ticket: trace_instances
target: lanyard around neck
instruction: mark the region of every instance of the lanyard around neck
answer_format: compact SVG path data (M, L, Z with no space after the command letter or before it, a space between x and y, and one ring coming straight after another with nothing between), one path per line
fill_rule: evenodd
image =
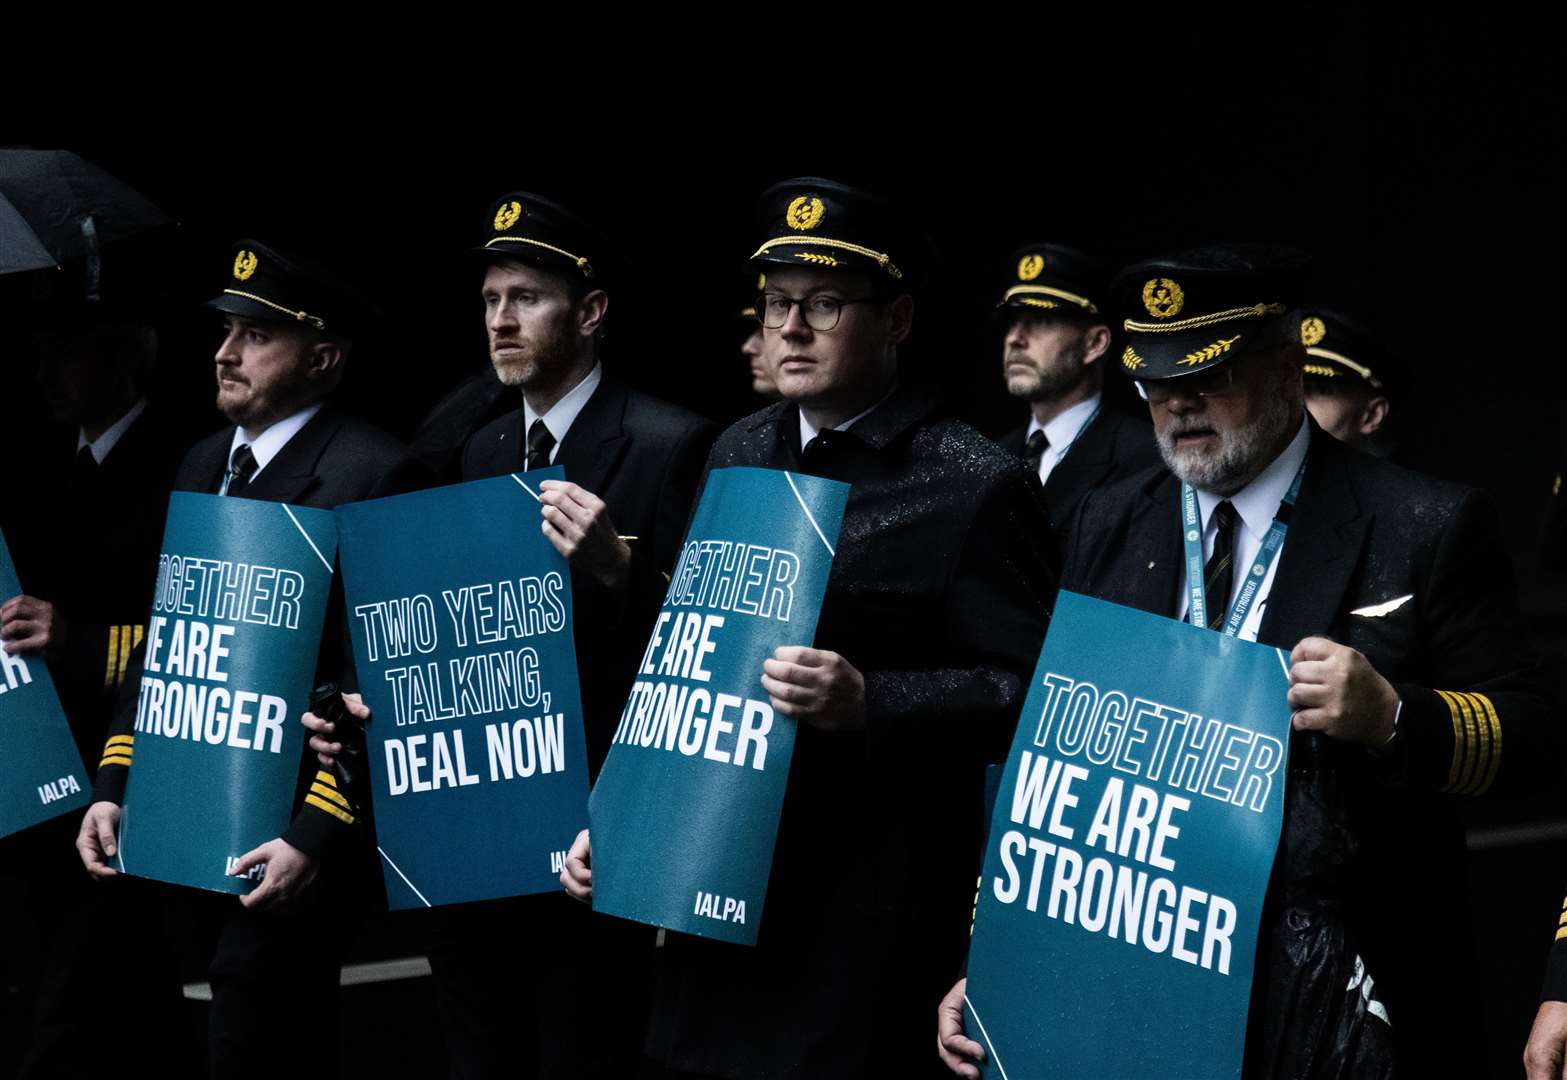
M1240 589L1232 605L1222 631L1227 637L1237 635L1254 603L1268 572L1283 545L1293 507L1297 499L1305 468L1303 459ZM1201 518L1196 491L1191 485L1182 481L1182 524L1189 596L1188 620L1195 626L1204 628L1208 625Z

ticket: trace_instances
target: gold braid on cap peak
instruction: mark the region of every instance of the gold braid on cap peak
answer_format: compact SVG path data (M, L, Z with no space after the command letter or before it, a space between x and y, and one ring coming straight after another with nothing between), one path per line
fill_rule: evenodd
M1149 333L1158 332L1176 332L1244 318L1256 318L1284 314L1285 306L1279 303L1259 303L1259 304L1210 313L1168 323L1145 323L1128 319L1124 321L1124 329L1131 332Z
M1332 378L1337 377L1339 373L1332 366L1307 363L1303 367L1304 374Z
M1003 304L1016 296L1023 296L1027 294L1040 294L1059 298L1082 307L1087 313L1097 314L1099 309L1086 297L1053 287L1041 285L1018 285L1008 288L1003 297ZM1038 304L1034 306L1056 306Z
M293 310L258 295L248 292L229 288L225 288L223 292L260 303L280 313L302 322L308 322L318 330L325 329L324 320L317 316L311 315L306 312Z
M550 251L574 262L579 270L589 279L595 276L587 258L579 256L560 248L541 241L526 237L508 236L497 236L488 241L485 246L491 248L500 243L520 243L535 246Z
M843 241L817 236L788 235L773 238L763 243L750 258L757 258L776 246L786 244L815 245L838 249L854 253L873 260L892 277L901 281L903 274L891 261L890 256L862 246ZM821 261L815 259L806 261Z
M1337 352L1314 346L1306 349L1307 354L1334 361L1343 365L1366 380L1373 387L1379 389L1383 386L1382 382L1376 377L1371 369L1352 360ZM1307 365L1307 369L1318 365Z

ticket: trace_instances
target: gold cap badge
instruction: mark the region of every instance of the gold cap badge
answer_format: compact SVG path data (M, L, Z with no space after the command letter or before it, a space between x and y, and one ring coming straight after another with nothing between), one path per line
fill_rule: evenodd
M496 213L494 221L494 229L498 232L511 228L522 215L522 207L519 201L510 201L499 208Z
M1020 281L1032 281L1038 277L1044 268L1044 258L1037 254L1030 254L1022 257L1018 263L1017 272Z
M1311 316L1304 319L1301 324L1301 341L1305 346L1310 347L1319 344L1326 336L1325 324L1322 319L1315 316Z
M258 267L259 261L256 255L248 250L241 250L236 254L232 271L234 279L244 281L250 278Z
M1146 282L1142 290L1142 299L1149 314L1156 318L1170 318L1178 314L1184 306L1184 290L1173 280L1166 278L1155 278Z
M794 199L789 205L786 212L786 223L793 229L804 231L815 228L822 221L825 211L822 201L815 197L800 196Z

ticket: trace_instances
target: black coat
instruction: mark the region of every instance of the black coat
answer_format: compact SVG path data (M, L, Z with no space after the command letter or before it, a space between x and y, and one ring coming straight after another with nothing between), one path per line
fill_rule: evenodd
M595 777L606 754L664 594L715 426L701 417L630 388L606 373L559 445L554 464L564 466L566 478L602 499L618 532L628 540L632 555L630 588L622 595L613 594L588 574L572 573L574 630L591 775ZM519 408L475 432L462 453L462 479L473 480L526 471L526 444L523 409Z
M67 628L63 646L48 657L50 671L84 760L93 761L103 743L116 690L127 674L136 677L129 658L142 635L155 580L168 494L184 445L157 404L150 404L126 430L100 465L85 469L76 465L75 431L53 445L39 465L37 490L24 501L29 512L6 532L24 591L55 605Z
M1317 735L1293 737L1284 833L1261 936L1248 1075L1325 1075L1326 1063L1308 1064L1275 1052L1309 1025L1325 1023L1280 999L1292 930L1322 916L1342 921L1390 1014L1400 1064L1444 1075L1479 1075L1480 1038L1467 938L1463 836L1455 813L1457 796L1522 791L1552 782L1562 762L1563 725L1552 680L1519 634L1515 589L1492 504L1473 489L1424 477L1342 445L1313 425L1303 483L1260 626L1259 642L1288 650L1307 636L1322 635L1359 650L1397 689L1404 703L1392 752L1385 757ZM1161 466L1087 496L1073 525L1061 587L1166 616L1177 613L1183 576L1179 481ZM1447 698L1437 689L1480 696ZM1394 611L1379 607L1408 596Z
M843 654L865 677L867 731L842 735L799 727L758 942L752 949L670 933L664 947L649 1052L675 1068L724 1076L810 1077L922 1075L936 1064L931 1044L935 1007L962 953L974 886L972 855L980 843L984 765L1004 755L1041 643L1054 584L1044 508L1021 462L961 423L938 418L933 396L904 387L847 431L824 431L801 466L796 406L777 403L734 425L717 440L708 468L749 465L808 472L852 484L814 645Z
M1053 525L1060 530L1071 520L1081 499L1091 491L1159 463L1160 459L1149 422L1107 407L1103 406L1074 442L1065 458L1057 462L1044 485L1045 502ZM1020 458L1024 455L1027 424L1013 430L997 441Z
M329 510L343 504L408 492L428 484L429 470L394 438L327 405L308 421L253 478L242 497ZM188 450L175 476L173 490L217 494L227 467L234 429L231 425L201 440ZM316 857L345 838L354 815L335 816L306 802L283 837L292 845ZM340 582L335 578L325 624L319 673L351 685L351 653L347 639ZM110 735L134 735L136 679L128 679L116 703ZM121 801L128 769L121 765L102 765L94 783L94 800ZM305 750L301 777L305 786L317 772L314 754ZM141 650L132 658L132 670L140 670Z

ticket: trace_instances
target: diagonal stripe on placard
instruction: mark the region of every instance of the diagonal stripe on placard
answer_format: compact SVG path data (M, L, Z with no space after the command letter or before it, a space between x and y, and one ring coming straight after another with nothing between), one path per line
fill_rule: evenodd
M287 504L279 504L320 560L330 574L333 569L332 565L322 554L313 540L299 522Z
M815 531L831 555L835 556L834 549L825 536L800 493L790 473L785 471L784 475L802 510Z
M423 894L419 891L382 848L378 846L377 850L387 863L408 886L426 907L433 907Z
M1008 1080L1007 1075L999 1059L984 1027L983 1023L971 1001L965 993L964 1000L973 1015L987 1046L991 1060L995 1065L1000 1074L1002 1080Z
M542 501L541 497L530 487L515 474L507 474L515 481L537 501Z

